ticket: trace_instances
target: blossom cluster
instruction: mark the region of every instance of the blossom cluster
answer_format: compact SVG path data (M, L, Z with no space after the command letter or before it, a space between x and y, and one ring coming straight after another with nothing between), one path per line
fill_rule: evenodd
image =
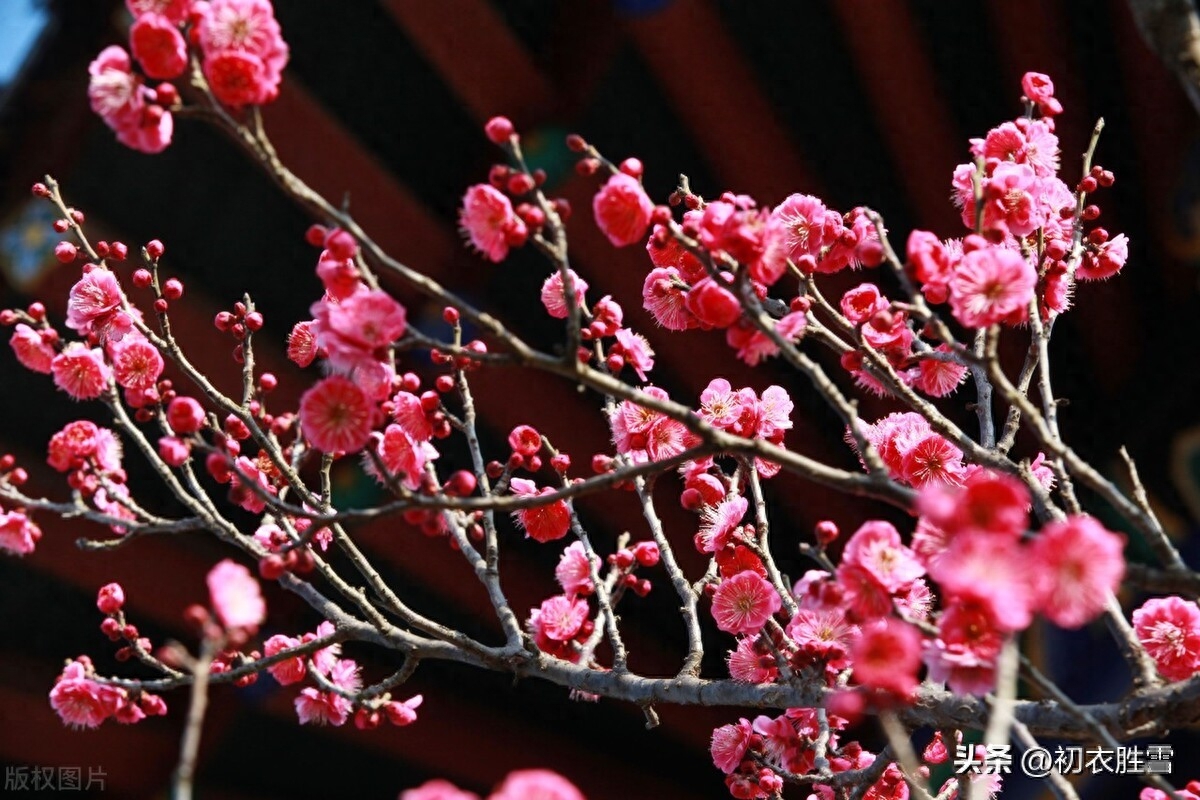
M171 143L174 129L172 110L181 107L181 96L173 82L185 77L192 53L196 55L205 80L215 99L231 109L271 102L276 97L289 53L269 0L125 0L134 21L129 32L129 52L117 45L106 47L90 66L89 97L93 111L114 131L122 144L145 153L159 153ZM148 81L159 81L152 88Z
M317 251L311 316L292 325L285 342L247 297L212 320L232 342L243 398L228 399L194 373L168 326L170 308L184 296L178 278L167 278L163 243L148 241L141 268L127 263L128 247L82 236L83 216L42 183L34 191L63 213L54 230L76 233L81 246L64 240L54 249L64 268L78 269L60 325L41 303L0 313L17 360L77 401L100 401L113 413L113 429L79 417L49 441L46 464L64 477L72 502L44 506L103 524L116 536L161 523L127 489L123 442L134 443L169 485L198 486L197 475L227 488L228 505L253 516L250 526L221 525L223 510L204 492L196 515L257 562L258 576L290 587L316 571L337 590L338 572L324 559L334 541L368 583L378 579L341 526L328 470L341 458L399 498L396 515L465 555L501 615L508 641L503 651L464 637L444 640L438 656L468 639L471 663L547 664L542 655L607 675L599 648L606 639L623 671L616 607L627 595L646 596L662 570L697 628L705 608L722 639L729 679L722 684L811 688L825 700L811 708L790 708L717 727L709 751L731 794L739 799L777 797L786 781L805 776L815 798L833 800L839 775L869 771L874 785L864 796L905 800L909 786L899 764L870 772L877 758L844 732L867 711L892 710L913 702L924 683L982 697L996 688L1001 655L1038 616L1063 628L1079 628L1119 609L1113 598L1125 573L1124 537L1069 504L1060 512L1051 494L1071 479L1060 462L1064 448L1044 445L1025 463L1008 460L993 440L978 444L930 409L974 374L977 383L990 354L962 344L953 331L993 344L1004 329L1033 328L1067 310L1077 281L1109 278L1124 266L1129 244L1093 224L1100 209L1089 201L1113 173L1092 166L1073 188L1061 178L1055 119L1062 110L1047 76L1031 73L1023 80L1026 113L970 141L971 162L958 166L950 180L967 234L947 240L927 231L912 231L902 264L875 212L859 206L844 214L797 192L772 205L732 191L706 201L684 183L663 205L643 185L644 166L636 157L612 164L580 136L568 137L583 176L598 176L592 221L614 247L645 246L642 309L626 310L612 296L590 297L588 282L568 266L565 227L571 207L561 198L546 198L546 174L528 168L510 120L497 117L484 128L510 160L464 192L458 223L468 244L486 260L501 264L515 247L537 246L556 268L540 283L540 308L566 328L568 345L560 360L544 359L602 394L611 445L589 459L592 474L576 476L571 455L529 423L511 430L493 454L479 442L467 377L494 357L526 356L511 346L500 356L482 338L464 342L463 315L481 320L449 294L442 315L451 341L432 341L374 275L376 251L344 214L311 227L304 237ZM868 519L849 535L823 520L801 550L817 567L790 582L775 563L763 485L798 455L785 445L796 411L794 396L782 385L736 387L724 377L712 377L694 403L650 382L656 353L639 321L653 320L664 331L721 330L737 358L752 367L778 356L811 376L828 377L798 349L816 338L863 391L904 400L910 410L862 420L838 390L816 383L841 416L864 473L844 473L903 499L912 519ZM171 142L173 111L182 106L173 82L189 76L201 98L217 105L231 122L246 108L271 102L289 55L269 0L128 0L132 58L122 47L107 47L90 67L89 100L122 143L156 153ZM207 573L208 603L183 612L202 643L200 657L177 646L156 648L126 619L124 589L110 583L100 590L101 632L131 657L170 676L204 668L240 687L267 671L279 686L297 686L294 704L300 724L403 727L414 722L423 697L394 700L387 683L365 686L359 663L344 653L350 630L325 619L311 631L267 636L255 649L268 612L258 581L247 567L227 558ZM574 495L596 487L652 500L647 480L675 472L679 505L695 517L685 531L665 530L649 513L653 539L596 546L576 514ZM134 683L99 676L86 655L68 662L50 695L51 704L68 726L93 727L166 713L165 702ZM1200 671L1200 605L1176 596L1150 598L1132 614L1132 636L1168 682L1187 679ZM508 608L495 573L504 524L542 545L569 538L554 569L555 588L520 624ZM311 370L292 408L266 407L279 379L254 367L255 337L275 336L298 368ZM515 771L488 800L583 800L569 781L545 770ZM890 265L905 297L890 299L875 279L826 300L817 277ZM0 550L33 553L41 532L22 504L0 513ZM672 543L686 539L709 564L702 578L692 584L673 559ZM400 800L466 800L477 796L438 780L404 792ZM0 457L0 490L16 498L27 477L11 456ZM921 755L920 778L948 758L939 732ZM420 634L439 630L395 601L386 609ZM406 351L425 348L433 368L401 367ZM450 471L458 444L470 450L472 468ZM310 490L300 473L320 463L321 491ZM338 590L360 609L374 601L358 588ZM175 367L196 385L195 397L168 374ZM979 797L999 788L994 776L980 776ZM699 677L700 658L680 676Z

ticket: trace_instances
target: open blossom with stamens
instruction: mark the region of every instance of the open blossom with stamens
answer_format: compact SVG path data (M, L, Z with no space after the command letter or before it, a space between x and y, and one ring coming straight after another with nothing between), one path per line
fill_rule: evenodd
M712 603L712 613L719 629L728 633L753 634L759 632L770 618L780 609L782 601L773 586L755 571L747 570L726 579L717 587Z
M117 687L97 682L90 675L91 662L85 656L69 663L64 669L50 693L51 706L66 724L78 728L94 728L99 726L103 721L116 714L125 697L125 692Z
M918 363L918 375L914 385L927 395L934 397L944 397L953 393L964 380L968 370L965 365L953 361L923 357ZM943 344L936 347L936 352L947 356L952 350L948 345Z
M318 382L302 396L300 404L300 421L302 430L307 440L316 448L326 453L343 452L354 452L361 449L367 442L371 431L374 414L370 403L363 391L347 378L335 375Z
M984 247L965 254L949 282L951 310L955 318L965 326L972 328L984 328L1002 321L1012 316L1022 316L1033 298L1037 277L1036 271L1019 252L997 247Z
M574 542L564 550L555 570L555 577L567 595L588 594L595 590L590 575L590 567L585 549L581 542Z
M644 282L642 295L644 308L651 313L658 325L669 330L682 331L697 327L700 323L688 308L684 282L678 270L673 267L659 267L650 271Z
M308 367L317 356L316 329L317 322L313 321L303 321L295 324L287 339L287 355L289 359L301 367Z
M925 569L916 558L914 553L902 543L899 533L890 523L880 520L873 520L863 524L849 539L843 552L842 563L861 567L871 573L888 592L898 592L926 573Z
M742 717L736 724L731 724L719 727L714 730L711 738L710 749L714 765L724 773L731 774L737 769L745 756L753 731L750 721Z
M806 256L814 260L819 258L823 248L834 241L841 233L843 226L841 215L826 208L820 199L810 195L792 194L772 210L771 217L782 227L784 251L789 260L798 263Z
M95 268L86 273L70 290L67 309L67 326L83 334L95 333L102 341L109 338L119 339L132 328L132 320L122 308L124 299L118 281L112 272L103 268Z
M488 184L478 184L469 188L463 198L459 218L460 228L471 244L479 253L492 262L498 263L506 258L510 246L514 246L524 239L527 233L524 222L515 213L507 196Z
M543 305L550 316L559 319L566 319L569 312L565 287L561 271L555 270L543 283L540 296ZM573 284L576 307L583 307L588 284L572 270L568 270Z
M825 610L815 610L801 608L786 628L788 635L807 658L823 660L836 668L844 667L846 656L860 632L859 627L849 622L841 609Z
M55 384L76 400L88 400L97 398L103 393L112 376L110 367L104 360L102 352L97 348L89 348L78 342L72 342L52 359L51 368Z
M1134 629L1139 641L1154 660L1160 674L1171 681L1184 680L1200 671L1200 609L1194 601L1185 600L1177 596L1147 600L1132 616Z
M962 452L939 434L931 434L917 442L905 453L902 465L905 480L914 487L918 488L931 484L961 485L964 475L963 466L961 462Z
M307 676L306 656L295 656L279 662L266 669L280 685L290 685L301 681ZM267 639L263 646L264 657L271 657L283 651L300 646L300 639L278 634Z
M336 362L339 352L352 351L366 355L392 344L403 335L407 327L406 312L403 306L383 290L369 290L364 288L335 303L324 303L318 321L322 323L317 332L318 344L329 349L331 361Z
M715 553L725 548L730 542L731 535L741 522L748 509L748 501L744 496L736 495L725 499L716 505L706 505L702 510L702 524L696 538L702 552Z
M772 682L778 674L772 654L759 652L755 644L755 636L746 636L738 638L738 645L727 655L727 662L731 678L737 681L754 684Z
M699 415L713 426L725 430L732 428L740 418L745 400L739 393L733 391L730 382L723 378L713 378L700 396Z
M557 595L542 602L541 606L530 615L530 626L539 633L555 641L566 642L574 638L579 632L588 615L588 606L585 600L563 595Z
M985 202L983 214L983 225L985 229L1005 230L1017 237L1028 236L1044 223L1043 210L1035 197L1039 190L1035 173L1029 165L1006 162L998 165L983 185L983 194Z
M310 686L301 691L294 702L299 722L303 724L310 724L339 726L345 723L351 709L350 700L335 692L323 692ZM333 664L326 678L333 684L346 692L355 693L362 687L357 664L350 659L342 659Z
M633 369L643 382L647 379L646 372L654 368L654 353L645 337L627 328L623 328L615 331L615 341L610 348L610 354L619 356Z
M128 389L149 389L155 385L164 368L164 361L158 349L142 336L138 334L127 336L109 346L114 377L119 386Z

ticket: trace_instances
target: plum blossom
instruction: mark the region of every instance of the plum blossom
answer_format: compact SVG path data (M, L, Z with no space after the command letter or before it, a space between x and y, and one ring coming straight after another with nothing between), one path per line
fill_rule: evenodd
M66 725L76 728L96 728L105 720L116 714L124 698L124 690L95 681L91 676L91 662L85 656L69 663L58 678L49 696L52 707Z
M801 608L786 627L788 635L807 659L825 661L837 669L846 666L845 660L851 647L860 633L860 628L847 620L845 613L840 610L815 610Z
M13 555L22 556L32 553L42 534L40 529L25 513L18 511L0 512L0 551L5 551Z
M67 308L67 326L84 335L95 333L101 341L121 339L132 327L132 319L123 309L124 297L115 275L107 269L97 267L87 272L70 290Z
M1169 680L1176 681L1188 678L1200 671L1200 609L1194 601L1185 600L1177 596L1170 596L1165 598L1152 598L1132 613L1133 627L1139 641L1154 660L1160 674Z
M392 424L387 426L374 449L389 473L400 478L410 488L417 488L420 484L426 463L438 457L438 452L427 442L416 441L400 424ZM363 460L364 467L371 475L376 473L375 461L365 454ZM376 476L382 481L384 476Z
M51 360L51 368L55 385L76 400L88 400L98 398L108 385L112 376L111 368L104 360L102 351L97 348L90 348L79 342L71 342Z
M731 543L731 536L740 524L748 509L748 500L742 495L734 495L723 500L716 505L706 505L701 511L702 523L696 539L700 552L715 553L723 549Z
M369 439L374 416L372 407L363 390L346 378L335 375L324 379L313 386L302 396L300 404L300 418L301 428L307 440L316 448L326 453L343 452L354 452L361 449Z
M565 501L558 500L529 508L521 509L513 512L513 517L526 532L528 537L542 543L563 538L569 529L571 523L570 512ZM514 477L509 483L514 495L525 496L553 494L555 490L550 487L544 487L539 491L533 481Z
M564 550L555 570L555 576L566 595L590 594L595 589L590 576L590 567L585 549L582 543L577 541L572 543Z
M398 800L481 800L477 794L461 790L449 782L439 779L434 779L427 782L418 787L401 792Z
M332 692L324 692L312 687L305 687L295 699L294 704L300 724L311 724L341 726L347 721L351 707L351 701L340 694ZM362 688L357 664L349 659L342 659L334 662L328 670L327 680L339 689L352 694L357 692Z
M1051 522L1044 526L1031 548L1031 562L1037 565L1036 573L1041 613L1056 624L1068 628L1078 628L1095 618L1102 612L1108 599L1117 588L1124 573L1125 563L1123 556L1124 538L1106 529L1091 516L1075 515L1062 522Z
M577 788L561 775L545 769L516 770L508 774L500 786L489 796L487 800L585 800L584 796Z
M753 570L746 570L726 579L717 587L712 603L712 613L719 629L728 633L754 634L759 632L766 623L781 608L782 600L769 582Z
M117 384L126 389L146 390L154 387L164 368L164 361L157 348L142 336L139 334L126 336L118 342L110 344L109 351L112 361L112 371Z
M51 373L51 364L55 354L48 332L39 332L24 323L17 323L10 339L10 344L18 360L23 366L32 371L47 374Z
M1024 257L1016 251L995 247L984 247L965 254L949 282L951 310L955 318L969 328L984 328L1002 321L1011 316L1022 318L1033 296L1037 278L1036 272Z
M255 631L265 618L266 608L258 583L251 575L247 568L226 558L211 569L206 579L213 608L222 624L227 628L244 628Z
M133 149L148 153L161 152L170 143L173 133L173 118L170 112L147 100L153 94L142 85L142 79L133 73L130 57L125 50L117 46L109 46L103 50L89 66L90 78L88 92L91 107L117 135L118 141Z
M744 757L749 746L753 730L752 726L749 720L742 718L735 724L731 724L719 727L714 730L711 738L710 749L714 765L727 775L732 773L737 769Z
M650 271L644 282L642 295L644 308L651 313L658 325L669 330L680 331L698 327L699 321L687 306L686 286L676 267L659 267Z
M917 687L916 675L921 663L921 635L912 625L894 618L884 620L865 626L851 649L850 658L853 664L855 678L859 684L890 692L901 697L908 697Z
M267 670L280 685L290 685L301 681L307 676L307 668L304 656L294 656L268 667ZM272 636L264 642L263 651L265 657L272 657L283 651L300 646L302 640L280 634Z
M637 179L623 173L617 173L610 177L593 198L593 211L597 225L614 247L622 247L641 241L646 233L654 207L652 202Z
M950 604L939 620L937 639L926 643L924 658L931 680L945 683L953 692L981 696L994 689L996 663L1005 639L1004 633L997 628L987 608L981 604L970 602L956 602Z
M287 339L287 355L289 359L301 367L308 367L316 357L318 349L316 342L316 321L303 321L295 324Z
M997 627L1006 631L1019 631L1028 626L1038 599L1034 582L1036 577L1030 573L1025 552L1017 541L984 533L974 532L956 534L949 549L931 566L931 576L940 585L946 600L977 601L988 610Z
M555 270L543 283L540 296L543 305L550 316L557 319L566 319L569 311L564 283L561 271ZM588 284L572 270L568 270L574 288L575 304L577 308L583 308Z
M132 52L148 77L159 80L172 80L179 77L187 66L187 46L176 22L160 14L146 13L136 19L130 30L130 43Z
M737 351L737 357L749 366L757 366L765 359L779 355L780 346L776 338L743 322L727 328L726 335L726 342ZM803 337L807 327L807 314L802 311L792 311L773 323L774 332L779 339L791 343L796 343Z
M738 681L757 684L773 681L778 674L778 670L774 663L774 657L768 652L759 652L755 644L755 637L747 636L738 638L738 645L727 655L727 663L731 678Z
M584 622L587 618L589 609L586 601L576 598L563 595L557 595L543 601L539 609L533 612L530 620L531 626L547 637L555 641L564 642L571 640L578 634Z
M206 6L202 6L196 34L204 56L203 69L212 91L220 102L235 108L250 104L265 104L275 99L289 53L269 0L212 0Z
M889 522L874 520L863 524L849 539L843 552L842 564L860 567L868 571L887 592L892 593L900 591L925 574L925 570L910 549L902 543L899 533Z
M239 456L234 463L235 470L231 472L231 481L230 500L252 514L260 514L266 509L266 500L263 495L275 495L277 491L264 471L260 470L255 462L244 456Z
M517 246L524 241L527 232L524 222L515 213L507 196L488 184L478 184L469 188L464 196L459 217L460 228L474 249L490 261L498 264L507 256L510 246Z
M654 353L645 337L627 328L621 328L615 332L615 340L610 347L610 357L614 355L624 360L635 372L642 381L647 380L646 372L654 368Z
M918 363L918 374L914 383L919 390L932 397L944 397L953 393L963 381L968 371L967 366L958 362L939 358L922 358ZM934 351L948 358L952 350L948 345L940 344Z
M1054 96L1054 85L1051 79L1045 74L1033 72L1026 72L1022 78L1022 89L1025 95L1029 100L1037 105L1043 116L1052 117L1062 113L1062 105Z

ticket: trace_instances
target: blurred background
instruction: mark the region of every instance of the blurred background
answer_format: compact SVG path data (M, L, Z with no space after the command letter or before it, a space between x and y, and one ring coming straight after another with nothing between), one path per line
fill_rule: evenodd
M962 227L948 198L952 169L968 158L967 139L1021 113L1019 79L1028 69L1049 73L1066 110L1058 126L1069 185L1097 116L1107 121L1096 160L1118 177L1098 198L1105 227L1131 237L1130 262L1119 279L1084 286L1054 334L1055 379L1067 440L1117 480L1116 448L1127 444L1168 525L1192 558L1191 516L1200 510L1196 298L1200 243L1200 155L1195 114L1172 76L1140 39L1124 0L1089 2L790 2L786 0L424 0L279 0L276 11L292 53L280 99L264 111L268 131L285 162L315 188L349 209L389 252L495 312L524 335L549 347L561 329L541 309L536 293L551 267L529 251L492 266L466 251L454 227L458 200L499 155L481 133L483 121L500 112L516 121L532 163L548 171L551 192L572 202L572 261L596 298L611 293L659 354L652 380L689 403L715 374L758 390L779 382L797 398L789 447L849 467L837 420L802 380L772 365L752 371L735 361L719 333L657 331L639 299L648 260L639 247L613 250L588 220L596 180L575 176L562 136L578 130L611 158L640 157L651 195L661 202L684 172L703 196L734 189L772 205L794 190L818 195L839 211L866 204L882 212L898 249L914 226L957 237ZM87 107L87 65L106 44L123 43L130 18L119 0L2 0L0 18L0 307L21 307L37 297L59 321L78 270L56 266L48 204L31 200L28 187L48 172L61 181L67 200L87 213L91 239L166 242L165 269L186 281L187 301L172 307L176 333L220 387L238 384L230 341L210 321L249 290L268 321L257 358L282 378L273 408L293 403L310 380L283 358L284 336L321 292L304 217L221 136L196 121L178 119L174 145L157 157L126 151ZM376 730L300 728L291 705L295 692L266 678L246 690L214 689L199 763L199 796L230 798L390 797L435 775L484 794L511 769L540 766L562 771L592 798L718 798L728 796L706 750L712 727L737 719L739 710L660 708L662 727L646 732L639 708L570 702L561 689L445 665L426 664L408 685L427 696L416 726ZM205 602L204 573L229 552L203 536L147 538L109 554L83 555L72 542L104 530L38 515L45 536L33 556L0 559L0 768L69 767L105 781L96 797L165 797L177 751L186 695L170 695L168 719L80 732L65 730L46 700L64 659L88 652L103 672L138 672L114 662L93 603L96 587L116 579L126 585L130 618L158 644L174 637L194 645L179 616L188 603ZM354 535L410 603L490 641L499 641L486 598L460 557L397 518L359 526ZM497 369L479 373L474 384L491 456L514 424L531 422L582 466L609 446L598 399L544 377ZM68 420L100 411L73 404L42 377L23 371L5 347L0 357L0 445L30 471L35 493L64 497L63 482L44 465L45 441ZM1129 679L1102 628L1067 634L1047 627L1031 630L1026 645L1081 702L1118 696ZM849 530L871 515L897 515L784 475L769 484L780 565L793 578L809 568L795 548L824 517ZM634 669L662 676L676 672L684 639L668 584L659 571L650 597L625 599L621 611ZM558 548L534 546L506 527L504 577L519 615L553 592ZM624 530L645 538L634 498L620 493L582 501L580 513L605 551ZM690 543L696 521L677 507L677 487L662 485L659 508L693 578L704 570ZM271 587L266 635L311 630L318 620L294 599ZM352 463L336 474L339 503L360 506L381 496ZM1084 797L1133 796L1137 783L1103 775L1078 781ZM441 309L392 284L416 323L436 331ZM1179 738L1174 761L1177 785L1199 775L1193 741ZM374 681L397 667L390 654L350 649ZM706 675L722 675L721 636L711 630ZM892 402L866 399L861 413L870 420L896 409ZM854 273L827 281L832 297L868 276ZM1041 790L1014 779L1007 797L1034 797ZM131 483L156 489L130 455ZM1020 337L1011 336L1006 358L1021 359ZM453 467L464 455L449 447L442 463ZM878 746L868 725L854 735ZM1130 558L1145 557L1131 535Z

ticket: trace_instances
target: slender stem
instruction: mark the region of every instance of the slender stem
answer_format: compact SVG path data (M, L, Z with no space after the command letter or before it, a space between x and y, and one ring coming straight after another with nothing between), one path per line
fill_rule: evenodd
M173 782L173 800L191 800L193 792L193 783L204 719L207 708L209 673L217 645L206 637L202 642L200 655L191 665L193 678L189 708L183 737L181 742L179 759Z
M659 546L661 561L682 604L680 611L684 619L688 645L687 655L679 673L679 677L699 675L704 650L697 612L697 593L688 582L675 558L673 549L664 532L653 503L652 488L640 477L635 480L635 487L642 505L643 515L654 539Z

